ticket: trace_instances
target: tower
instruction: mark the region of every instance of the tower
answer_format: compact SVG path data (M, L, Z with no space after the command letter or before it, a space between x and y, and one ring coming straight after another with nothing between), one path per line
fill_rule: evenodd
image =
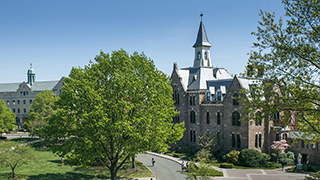
M33 68L32 67L32 63L30 63L30 67L27 72L27 74L28 84L32 85L35 81L35 72Z
M210 67L212 66L211 62L210 53L210 49L211 45L208 40L208 39L202 19L203 14L201 14L201 20L200 24L196 41L194 45L193 44L193 48L195 48L195 54L194 63L193 67Z

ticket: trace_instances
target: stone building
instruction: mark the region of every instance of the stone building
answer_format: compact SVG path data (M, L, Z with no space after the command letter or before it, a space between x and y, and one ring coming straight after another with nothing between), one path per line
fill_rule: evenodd
M61 94L61 89L63 85L63 76L60 80L52 81L41 81L37 82L35 76L36 75L34 69L32 68L32 64L30 64L30 68L27 72L27 82L17 83L6 83L0 84L0 98L5 101L6 105L12 109L12 112L16 114L16 121L19 130L23 129L22 125L26 117L33 100L38 93L45 90L50 90L57 96Z
M208 39L204 25L201 20L195 44L192 46L195 50L194 58L192 67L182 68L178 69L178 64L174 63L171 78L172 80L171 85L173 89L173 97L176 109L180 114L173 119L173 123L179 123L184 122L186 130L183 137L173 148L184 145L197 145L197 136L201 135L208 132L215 136L219 143L219 151L228 152L234 149L239 150L246 148L255 149L264 152L271 152L271 145L275 140L288 139L291 131L296 130L294 123L286 127L278 127L276 122L280 122L280 113L273 113L274 121L266 122L262 119L259 121L252 120L248 122L238 121L248 115L242 112L245 108L238 100L240 95L239 92L242 89L250 89L250 86L260 81L258 80L250 80L244 77L235 76L231 76L226 69L218 67L214 67L210 57L210 49L211 45ZM262 112L256 111L257 114Z

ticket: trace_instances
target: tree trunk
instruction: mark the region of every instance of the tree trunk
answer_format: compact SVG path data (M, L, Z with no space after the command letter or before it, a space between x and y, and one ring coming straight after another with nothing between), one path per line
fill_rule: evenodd
M137 167L135 165L135 155L134 155L130 158L132 158L132 168L133 168Z
M14 173L15 168L11 168L12 170L12 177L15 178L15 171Z
M111 175L111 179L109 180L117 180L117 164L111 164L110 171Z

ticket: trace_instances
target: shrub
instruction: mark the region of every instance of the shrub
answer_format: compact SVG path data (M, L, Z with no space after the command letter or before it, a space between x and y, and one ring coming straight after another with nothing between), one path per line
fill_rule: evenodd
M283 166L279 163L273 163L272 167L277 168L281 168Z
M310 173L310 176L306 176L305 179L306 180L319 180L320 178L320 171L315 173Z
M295 164L293 159L287 158L285 158L284 161L287 166L293 166Z
M251 149L244 149L240 151L239 159L239 163L244 166L255 167L256 167L264 166L265 165L260 163L264 162L264 158L265 158L262 154L262 153L257 150Z
M225 152L221 152L216 155L216 159L221 162L224 162L226 158L226 153Z
M286 153L287 157L288 158L294 160L295 160L295 154L293 152L289 151Z
M273 168L273 163L271 162L267 162L265 165L265 167L271 168L272 166Z
M271 161L276 162L277 160L277 154L275 153L271 153Z
M0 136L0 140L6 140L7 138L8 137L2 136Z
M239 162L239 158L240 152L235 150L230 151L227 155L226 153L226 161L229 163L238 164Z
M220 168L233 168L234 165L231 163L221 163L220 166Z
M261 162L261 166L266 166L267 162L270 162L268 161L272 158L271 157L269 154L263 153L262 153L263 158Z
M202 149L195 154L197 155L195 155L197 160L199 161L210 162L210 160L212 156L212 155L209 150L205 149Z

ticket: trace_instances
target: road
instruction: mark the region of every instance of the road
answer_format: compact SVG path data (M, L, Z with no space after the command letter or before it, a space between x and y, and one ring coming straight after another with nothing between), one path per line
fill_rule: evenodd
M156 178L156 180L182 180L186 179L186 175L185 174L181 172L181 166L177 163L167 159L152 155L148 154L140 154L137 156L137 160L141 161L144 165L148 167L154 174ZM153 168L152 166L151 159L153 158L155 159L155 164Z
M21 136L21 137L25 138L30 137L29 134L25 133L20 133L22 134L18 133L16 134L9 134L1 135L8 138L9 139L13 138L17 138Z

